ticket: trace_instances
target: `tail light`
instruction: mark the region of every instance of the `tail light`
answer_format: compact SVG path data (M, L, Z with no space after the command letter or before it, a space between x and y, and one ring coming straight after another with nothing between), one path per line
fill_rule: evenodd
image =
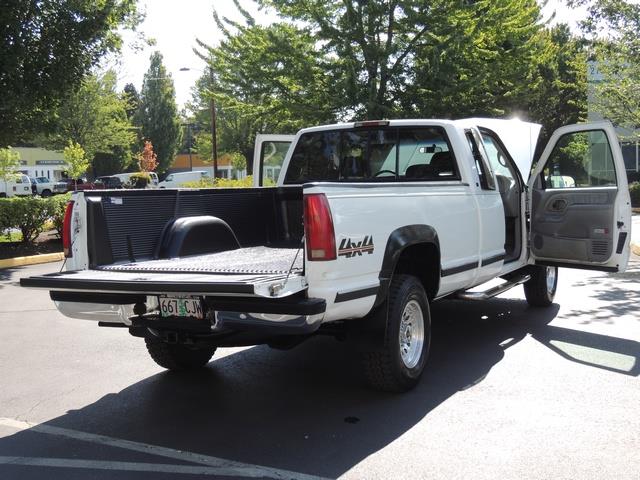
M307 257L309 261L327 261L336 259L336 250L334 229L332 217L327 198L324 194L311 194L304 197L304 223Z
M73 212L74 201L69 201L66 206L63 224L63 230L62 235L64 256L68 258L73 256L72 254L71 245L72 241L71 236L72 212Z

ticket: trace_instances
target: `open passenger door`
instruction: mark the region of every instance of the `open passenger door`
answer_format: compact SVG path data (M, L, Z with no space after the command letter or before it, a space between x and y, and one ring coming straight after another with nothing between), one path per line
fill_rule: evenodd
M282 164L295 135L287 135L257 134L254 149L253 172L253 187L274 185L276 184L282 167Z
M531 258L535 264L619 272L624 271L628 262L631 222L631 207L625 168L621 151L614 127L608 122L564 126L555 131L531 174L529 181L530 239Z

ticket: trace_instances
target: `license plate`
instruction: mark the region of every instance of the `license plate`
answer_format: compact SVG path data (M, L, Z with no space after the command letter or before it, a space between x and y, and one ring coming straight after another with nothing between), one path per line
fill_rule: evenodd
M200 298L194 297L160 297L159 300L160 311L162 317L191 317L201 319L204 317L202 305Z

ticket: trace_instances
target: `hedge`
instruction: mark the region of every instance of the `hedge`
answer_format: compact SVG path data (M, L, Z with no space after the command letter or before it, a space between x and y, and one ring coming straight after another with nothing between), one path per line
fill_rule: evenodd
M4 234L9 229L17 229L21 231L23 243L32 243L44 229L46 222L51 221L56 231L61 235L65 209L66 204L70 197L70 193L46 198L34 197L26 197L0 198L0 234Z
M639 208L640 208L640 182L632 182L629 187L632 207Z

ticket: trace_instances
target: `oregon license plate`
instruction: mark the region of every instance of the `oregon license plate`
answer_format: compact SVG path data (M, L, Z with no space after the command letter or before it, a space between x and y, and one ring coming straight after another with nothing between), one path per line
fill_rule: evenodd
M201 319L204 317L202 303L201 299L197 297L179 297L161 296L159 299L160 312L162 317L191 317Z

